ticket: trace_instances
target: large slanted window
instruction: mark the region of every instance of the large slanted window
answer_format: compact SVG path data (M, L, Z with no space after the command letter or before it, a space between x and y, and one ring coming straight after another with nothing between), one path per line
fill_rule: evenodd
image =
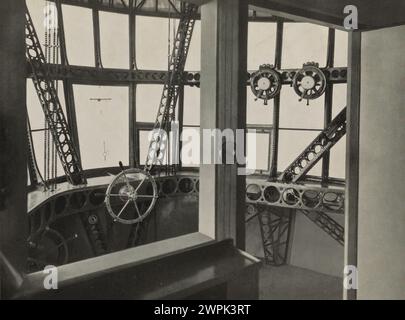
M137 85L136 104L136 118L138 122L149 123L153 124L156 118L157 112L161 98L163 89L163 85Z
M271 126L273 119L272 103L270 102L268 106L264 106L262 100L256 100L251 91L250 86L247 86L247 123L248 133L246 137L246 146L247 168L250 170L254 170L259 173L268 172L269 168L269 154L270 150ZM261 64L274 64L275 52L274 47L276 35L276 23L250 22L248 26L248 70L251 72L257 70Z
M169 25L167 19L137 16L136 21L136 29L137 31L136 36L137 64L140 69L155 70L167 70L168 66L168 45ZM153 33L153 37L151 39L151 33Z
M324 108L325 100L323 96L317 99L311 101L308 107L305 102L299 102L299 98L293 89L285 85L281 92L279 147L279 155L278 164L280 172L285 170L291 163L310 143L319 133L323 129L324 119ZM319 67L324 67L326 63L328 39L328 30L327 28L305 23L285 23L284 26L282 68L289 68L300 69L304 63L311 62L319 63ZM320 161L308 174L320 176L322 163Z
M183 127L183 132L182 136L183 142L183 148L181 154L181 160L184 167L199 167L200 155L200 89L196 87L184 87L184 104Z
M248 170L256 171L258 173L265 173L269 171L270 139L270 130L265 130L258 128L254 128L255 132L252 131L252 129L248 130L246 137L246 166Z
M64 24L66 39L67 54L71 65L95 66L94 46L92 10L75 6L63 5L62 9L64 18Z
M326 57L328 38L328 28L306 23L285 23L284 26L283 52L282 63L283 68L300 68L305 62L317 62L322 68L326 63Z
M43 50L45 50L44 43L45 45L45 15L50 5L48 1L42 0L26 0L26 4L32 20L37 34L38 38Z
M101 55L103 66L109 68L117 68L128 69L129 65L129 33L128 18L126 15L104 12L100 11L100 39Z
M124 87L111 87L75 85L74 90L76 101L76 112L82 163L85 170L88 169L108 167L116 167L121 160L127 166L129 159L129 132L128 109L128 88Z
M276 24L272 23L250 22L248 26L248 70L257 70L261 64L273 64L275 57L275 52L274 48L276 33Z
M45 149L49 149L51 152L53 143L52 137L45 124L45 116L34 86L31 79L27 79L27 106L28 118L30 123L34 149L36 160L40 174L45 178L47 174L45 171L49 171L45 167L45 165L50 166L51 159L45 154ZM59 98L62 108L66 114L65 102L63 92L63 84L61 80L57 84ZM64 176L65 174L58 156L57 154L57 168L56 170L57 176Z
M278 171L283 171L309 144L321 131L324 127L325 101L325 96L310 101L310 105L306 106L305 102L298 102L299 98L293 89L288 86L283 85L280 95L279 143L278 164ZM289 23L285 22L283 28L281 69L301 69L304 63L316 61L321 69L326 66L328 43L328 28L306 23ZM248 38L248 68L251 72L257 70L261 64L275 64L275 55L277 23L256 23L250 22ZM273 104L271 101L268 106L264 106L262 100L255 101L249 87L247 87L247 126L270 126L270 131L273 124ZM344 154L345 137L331 150L330 171L330 176L344 178ZM334 66L343 67L347 65L347 33L336 31ZM346 84L334 85L332 118L336 116L346 104ZM308 174L321 176L321 161ZM258 158L262 157L258 153Z
M141 69L167 70L168 66L168 55L172 53L173 42L177 29L179 23L179 19L166 19L137 16L136 21L137 66ZM176 108L176 119L183 123L183 133L185 141L183 145L186 151L180 151L180 160L184 157L183 166L188 167L190 166L195 167L199 165L199 129L200 101L199 88L186 86L184 88L184 101L183 118L179 120L179 107L183 101L181 101L181 95ZM148 136L150 131L153 127L161 98L163 85L137 84L136 105L136 118L138 123L140 164L144 164L149 146ZM201 26L199 21L196 20L186 62L185 70L190 71L200 71L201 41ZM149 35L152 29L160 32L154 32L154 37L151 42ZM197 139L191 139L197 135ZM194 153L189 156L190 152Z

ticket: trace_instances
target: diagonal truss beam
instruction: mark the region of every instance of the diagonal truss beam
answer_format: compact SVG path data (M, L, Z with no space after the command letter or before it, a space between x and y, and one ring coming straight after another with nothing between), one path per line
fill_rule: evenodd
M78 154L72 139L72 135L70 131L60 102L54 84L50 79L45 69L46 61L37 35L31 18L27 8L26 11L26 55L33 72L33 82L50 130L61 162L68 181L75 185L86 183Z
M150 142L148 155L146 161L146 167L149 171L155 164L160 165L163 163L164 156L168 143L162 140L162 135L169 131L170 122L175 119L175 110L180 90L180 85L176 81L179 75L184 71L195 23L195 15L199 7L192 4L186 4L184 12L179 23L169 63L167 80L164 86L153 130L155 132L159 132L159 134L153 135Z
M287 168L282 174L280 178L283 182L294 183L305 177L305 176L331 149L346 133L346 106L333 120L326 129L323 130L310 144Z

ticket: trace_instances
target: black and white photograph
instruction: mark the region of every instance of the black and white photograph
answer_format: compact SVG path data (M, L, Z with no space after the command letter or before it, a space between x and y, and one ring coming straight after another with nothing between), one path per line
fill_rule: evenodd
M149 302L145 318L227 317L241 319L269 308L260 301L333 300L405 300L405 1L395 0L0 0L0 300L125 300Z

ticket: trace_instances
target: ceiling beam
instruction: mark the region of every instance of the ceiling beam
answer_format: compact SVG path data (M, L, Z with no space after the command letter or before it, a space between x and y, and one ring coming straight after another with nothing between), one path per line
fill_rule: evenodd
M312 23L324 26L330 28L345 30L343 24L343 19L342 17L330 14L326 10L322 10L312 7L304 6L300 4L292 5L284 2L280 0L249 0L251 5L262 8L267 9L272 15L295 21Z

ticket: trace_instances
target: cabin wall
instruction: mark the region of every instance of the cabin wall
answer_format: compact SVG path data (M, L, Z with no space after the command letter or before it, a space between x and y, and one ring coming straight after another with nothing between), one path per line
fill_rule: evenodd
M292 239L292 243L290 257L290 264L298 267L312 270L321 273L338 277L342 277L344 261L344 248L337 242L311 221L303 214L298 211L295 216L295 220ZM344 224L344 215L331 214L330 216L337 222L342 225Z
M405 299L405 251L403 247L405 240L405 216L404 203L405 195L404 188L405 172L403 168L405 161L405 150L404 146L405 132L405 76L403 72L405 68L405 26L362 33L361 73L360 129L360 151L358 229L358 299Z

